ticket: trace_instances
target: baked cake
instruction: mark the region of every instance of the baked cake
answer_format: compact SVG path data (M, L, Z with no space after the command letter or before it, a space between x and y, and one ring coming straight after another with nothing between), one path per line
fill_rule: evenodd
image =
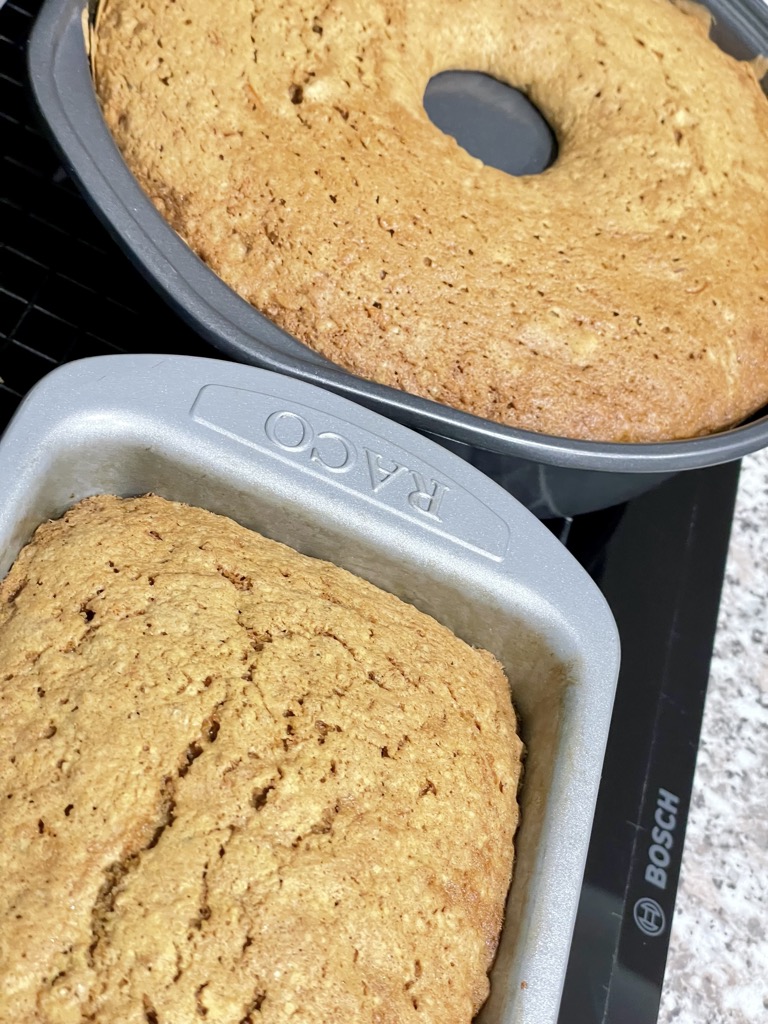
M101 496L84 500L59 520L41 526L0 587L0 774L3 817L0 851L0 1021L177 1024L202 1019L219 1024L434 1021L467 1024L485 998L511 870L521 749L505 676L495 658L464 643L430 617L331 564L307 557L211 513L151 496L132 500Z
M705 434L736 423L768 401L768 104L751 65L727 57L708 37L703 7L648 0L605 5L601 0L565 0L543 5L452 0L435 14L434 4L388 0L234 0L101 0L93 47L96 88L107 123L130 168L158 209L197 253L237 292L292 335L354 373L492 420L549 434L616 441L653 441ZM429 121L422 98L430 77L451 67L482 71L523 90L546 117L557 135L559 156L542 174L515 178L480 163Z

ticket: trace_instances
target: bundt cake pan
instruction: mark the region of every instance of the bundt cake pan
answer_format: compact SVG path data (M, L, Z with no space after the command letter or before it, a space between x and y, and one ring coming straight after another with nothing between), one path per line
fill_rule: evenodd
M758 413L749 423L707 437L661 443L601 443L564 439L508 427L357 377L325 359L277 327L238 296L197 257L159 215L130 172L112 140L97 103L90 74L83 24L87 14L82 0L47 0L33 29L28 56L33 93L43 119L66 166L98 216L148 280L202 337L233 359L281 372L336 392L426 434L482 470L542 518L574 515L621 503L649 489L678 472L735 460L768 444L768 410ZM718 43L741 59L768 52L768 5L761 0L710 0Z
M488 1024L556 1024L612 710L619 658L616 626L604 598L584 570L542 523L479 471L405 427L324 390L285 376L217 359L115 355L76 361L54 370L28 393L0 442L0 577L6 572L37 526L89 495L104 492L125 496L151 492L225 515L312 556L330 560L423 609L470 643L491 650L506 667L527 750L515 871L488 1000L479 1019Z

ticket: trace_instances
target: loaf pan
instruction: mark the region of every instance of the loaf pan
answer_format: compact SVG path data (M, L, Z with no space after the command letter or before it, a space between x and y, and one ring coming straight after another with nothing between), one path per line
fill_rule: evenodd
M489 649L505 664L527 749L515 872L489 998L478 1019L487 1024L555 1024L577 906L618 672L619 652L615 622L598 588L550 531L501 488L449 452L403 427L326 391L282 375L212 359L140 355L98 357L64 365L39 382L20 405L0 444L0 578L38 525L90 494L105 492L126 496L150 492L223 514L308 554L331 560L423 609L472 644Z
M768 444L768 415L761 413L747 425L702 438L685 441L633 444L582 442L513 429L386 386L366 381L336 366L283 331L237 296L194 254L158 214L123 161L102 118L94 92L84 41L84 0L47 0L35 25L29 48L29 67L35 100L64 162L98 216L151 283L201 336L230 357L297 377L353 399L430 436L484 471L541 517L568 516L616 504L640 494L680 471L734 460ZM760 0L711 0L719 43L742 58L768 52L768 7Z

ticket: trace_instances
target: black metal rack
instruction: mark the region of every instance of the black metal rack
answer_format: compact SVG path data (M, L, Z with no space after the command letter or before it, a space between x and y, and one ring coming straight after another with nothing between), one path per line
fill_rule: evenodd
M549 525L598 582L614 611L622 637L623 663L561 1011L560 1024L652 1024L657 1017L731 520L738 477L737 463L710 470L685 473L628 505ZM73 187L35 121L26 90L25 43L39 4L36 0L13 0L0 9L0 377L0 431L32 384L58 364L91 355L146 350L216 356L150 289L102 228ZM650 852L659 806L673 843L667 854Z

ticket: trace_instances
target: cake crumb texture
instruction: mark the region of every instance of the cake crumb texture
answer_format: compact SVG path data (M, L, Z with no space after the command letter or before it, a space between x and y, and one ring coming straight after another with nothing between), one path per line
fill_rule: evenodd
M38 529L0 588L0 1022L163 1024L270 1024L274 1022L469 1022L484 999L510 878L521 748L504 673L492 655L471 648L425 614L331 564L307 557L212 513L149 496L132 500L98 495Z
M235 291L295 337L355 374L497 422L550 434L607 441L655 441L707 434L738 422L768 401L768 103L751 64L729 58L708 37L701 6L658 0L564 0L532 5L521 0L449 0L441 5L393 0L173 0L102 0L95 36L94 77L107 125L145 192L177 232ZM432 124L423 107L424 90L434 74L459 68L481 71L522 90L542 112L557 135L558 159L542 174L514 178L478 161Z

